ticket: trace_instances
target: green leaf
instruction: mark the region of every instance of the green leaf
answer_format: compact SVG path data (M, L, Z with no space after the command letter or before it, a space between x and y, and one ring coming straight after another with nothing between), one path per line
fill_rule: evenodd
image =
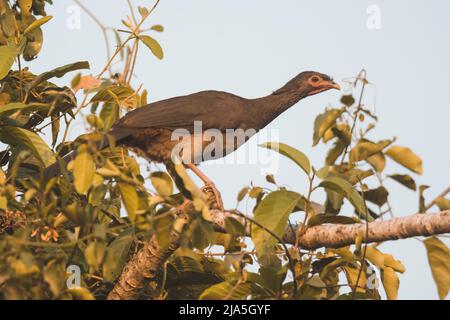
M237 198L237 202L241 202L248 193L249 192L249 188L247 187L245 187L241 189L238 194Z
M271 231L280 238L284 235L285 230L290 215L301 197L301 195L297 193L285 190L278 190L269 194L263 199L255 210L253 219L266 228ZM273 236L263 229L255 225L252 225L251 236L254 243L259 258L263 264L267 261L267 256L273 249L278 240L273 237Z
M398 296L399 283L399 279L398 276L394 270L390 267L386 267L382 269L381 270L381 278L386 294L387 298L390 300L396 300Z
M153 38L147 35L142 35L144 36L139 36L139 38L151 51L158 59L162 60L164 55L163 52L163 51L159 43Z
M200 261L199 256L192 251L185 249L178 249L174 255L173 259L170 260L170 263L179 274L188 273L204 273L205 271L203 266Z
M102 264L105 253L106 245L102 242L94 241L89 244L84 251L85 258L92 272L99 270L99 268Z
M138 10L142 17L144 18L148 16L149 15L149 11L144 7L138 6Z
M9 126L2 126L0 129L0 140L5 143L30 150L35 157L46 167L57 161L53 153L46 143L35 133L22 128Z
M159 32L163 32L164 31L164 27L161 25L154 25L151 27L151 31L152 30Z
M450 289L450 251L448 247L440 240L436 237L431 237L423 241L427 251L428 260L429 262L434 280L437 286L439 296L441 300L445 299Z
M0 80L1 80L7 76L10 70L13 65L16 58L19 53L19 49L17 47L11 46L0 46Z
M29 85L27 89L29 90L46 81L54 77L60 78L62 77L69 72L78 70L83 69L90 69L90 64L86 61L80 61L82 62L78 62L66 65L38 75Z
M308 226L310 227L314 226L328 223L329 224L352 224L356 223L355 219L345 216L339 216L332 214L318 214L311 217L308 221Z
M328 177L322 181L318 186L328 190L334 191L342 195L349 200L359 214L365 216L365 206L364 201L358 191L354 189L352 185L344 179L337 177Z
M379 206L380 207L387 203L389 193L387 189L382 186L378 187L379 188L369 190L364 192L364 199L373 203Z
M127 86L117 86L113 85L115 86L110 86L100 90L96 95L92 98L91 103L96 102L117 102L116 100L117 98L120 102L126 99L128 99L132 96L135 95L135 91L131 88Z
M138 195L135 188L131 185L127 183L118 183L118 187L121 195L122 201L124 204L126 210L131 221L134 221L137 209L138 209Z
M99 116L103 123L103 127L102 131L107 132L117 120L119 116L119 107L116 103L112 102L108 102L104 104Z
M251 292L251 288L252 288L251 284L247 282L243 283L239 283L235 280L228 280L230 281L225 281L214 285L205 290L199 297L200 300L221 300L226 298L228 300L242 300L246 298Z
M205 249L212 244L215 238L214 235L214 230L208 222L204 220L198 219L192 223L192 233L190 238L192 243L193 247L200 250L204 250Z
M124 231L112 241L110 245L107 247L105 259L103 265L103 276L105 280L110 282L114 282L117 277L121 274L123 267L126 262L128 255L129 255L129 251L134 239L134 233L132 227Z
M164 196L162 197L167 197L173 194L173 182L170 176L165 172L152 172L150 176L151 182L154 188L155 188L159 195Z
M174 167L177 174L182 180L184 187L191 195L193 199L193 203L196 210L202 212L205 219L210 220L209 214L208 207L206 203L206 199L204 194L196 185L192 180L187 173L183 164L181 163L174 163Z
M234 237L245 235L245 227L242 223L235 219L231 217L226 217L225 220L225 230Z
M265 288L268 288L274 292L278 292L280 290L284 280L285 280L288 269L288 263L283 266L277 265L274 267L270 266L268 267L261 266L259 270Z
M0 108L0 117L3 117L8 116L18 111L26 112L41 111L48 110L51 106L47 104L33 104L15 103L11 103L6 105L5 105Z
M335 141L332 147L328 150L325 162L328 165L333 165L341 154L343 153L346 147L346 145L340 140L336 140L338 141Z
M41 18L37 20L36 20L32 23L24 30L23 34L26 35L30 33L36 29L43 25L49 21L54 17L51 16L45 16Z
M310 174L311 168L310 162L308 158L305 154L298 150L288 145L283 143L271 142L268 142L260 145L260 146L269 149L273 150L287 157L293 161L308 175Z
M399 174L396 174L392 175L387 176L408 188L412 190L416 191L417 187L415 182L413 178L410 176L406 174L404 175Z
M64 267L55 260L51 260L46 266L43 274L43 278L48 285L50 290L55 297L59 295L61 290L65 285L65 272Z
M156 218L153 225L159 246L163 248L167 248L169 246L170 242L170 234L173 228L174 224L174 217L171 215L167 215L165 216Z
M86 194L92 185L94 177L95 171L95 166L94 161L92 156L89 152L85 151L80 151L75 158L74 163L73 171L74 181L75 190L80 194Z
M420 185L419 188L419 212L424 213L425 213L426 209L424 193L429 187L428 185Z
M340 109L332 109L328 110L321 114L315 119L314 128L313 142L313 146L317 145L320 140L324 135L327 130L334 125L335 125L336 121L341 115L345 110L344 108Z
M410 170L418 174L422 174L423 171L421 158L415 154L412 150L406 147L394 146L387 150L386 155L388 156L396 162L400 164Z

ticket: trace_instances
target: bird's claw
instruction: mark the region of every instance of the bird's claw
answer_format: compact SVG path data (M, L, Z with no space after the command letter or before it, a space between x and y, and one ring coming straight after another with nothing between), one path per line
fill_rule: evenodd
M221 211L224 211L223 203L220 192L219 192L214 184L215 183L206 183L202 189L202 191L206 194L209 207L212 209L217 209Z

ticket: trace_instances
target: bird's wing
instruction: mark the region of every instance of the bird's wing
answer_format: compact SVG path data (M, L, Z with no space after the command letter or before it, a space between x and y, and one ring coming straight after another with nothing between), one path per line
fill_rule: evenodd
M243 104L244 99L228 93L215 91L204 91L198 93L164 100L153 103L132 111L122 118L114 127L135 129L146 128L162 128L174 130L180 128L186 129L192 131L194 127L194 121L201 121L203 130L214 128L224 131L229 128L235 128L239 126L239 114Z

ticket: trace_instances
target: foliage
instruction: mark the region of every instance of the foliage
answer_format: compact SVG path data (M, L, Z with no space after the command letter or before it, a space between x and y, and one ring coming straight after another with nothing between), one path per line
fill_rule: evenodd
M41 50L43 37L41 27L50 21L44 10L51 0L0 1L0 140L4 143L0 158L0 260L0 299L104 299L119 277L126 262L155 234L161 247L168 247L170 231L177 227L172 213L183 201L183 197L176 193L172 180L166 172L154 171L146 177L139 164L137 154L111 143L107 149L97 148L108 138L108 129L127 111L147 104L147 91L133 86L132 78L139 45L144 44L156 58L163 59L163 51L158 42L141 28L155 8L138 7L139 16L133 12L131 19L121 22L128 30L114 31L117 47L102 72L96 76L88 75L88 62L77 62L37 75L21 65L21 58L27 61L36 57ZM307 228L326 223L354 224L362 220L373 221L392 213L386 179L391 179L413 191L417 189L413 174L422 174L422 160L410 149L397 145L392 137L381 141L370 137L378 120L362 102L364 88L369 84L363 71L350 85L354 93L361 91L359 102L350 95L342 96L340 107L328 109L316 118L312 145L331 144L322 168L314 168L305 154L285 144L270 141L262 146L280 153L293 161L304 174L308 190L304 195L277 184L275 176L266 176L270 187L249 185L239 192L238 203L247 198L255 201L252 218L244 216L251 225L251 246L245 233L246 228L240 219L227 218L225 225L226 233L219 233L212 228L202 194L180 167L176 168L194 197L198 213L182 232L181 247L167 260L155 287L147 286L141 297L167 299L344 299L380 299L379 287L368 285L379 278L389 299L396 299L399 285L398 273L406 271L402 263L374 246L364 244L364 234L351 246L338 249L302 250L300 242L290 246L282 243L284 231L298 213L302 218L296 235L302 234ZM432 271L442 299L447 295L450 254L447 247L434 237L424 241ZM77 154L60 176L48 179L38 174L43 167L62 162L62 157L75 149ZM90 131L73 141L66 141L69 126L86 111ZM77 70L85 70L75 75L69 87L60 87L49 80ZM81 287L70 287L72 265L81 268ZM412 172L387 173L388 158ZM321 210L312 200L315 195L324 192L326 196L325 206ZM449 208L449 200L442 196L434 202L443 210ZM123 71L112 72L112 61L122 60ZM355 209L353 215L344 215L346 201ZM145 29L151 33L165 30L160 24ZM41 136L49 130L53 139L48 144ZM426 187L420 186L420 196L424 207L423 192Z

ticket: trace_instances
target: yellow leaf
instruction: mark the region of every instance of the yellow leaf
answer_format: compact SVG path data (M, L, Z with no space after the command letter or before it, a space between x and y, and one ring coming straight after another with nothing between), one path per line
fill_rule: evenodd
M438 206L440 210L444 211L445 210L450 210L450 200L443 197L439 197L434 201L437 206Z
M326 131L336 123L337 117L338 119L345 110L344 108L341 109L332 109L328 110L316 117L314 125L314 127L313 146L318 145L317 144L324 135Z
M17 1L21 10L21 14L26 17L30 16L30 12L32 5L33 0L19 0Z
M351 150L350 155L350 161L352 162L356 162L364 160L378 153L391 143L391 141L387 140L378 143L374 143L370 141L361 141Z
M94 177L95 172L95 168L94 161L91 155L86 151L81 151L76 157L74 161L73 176L74 174L74 184L76 191L80 194L86 194L89 189L92 185Z
M95 300L94 296L92 295L88 289L84 288L72 288L67 291L72 295L72 297L76 300Z
M399 280L398 276L394 270L390 267L386 267L381 270L381 277L383 285L384 288L388 299L391 300L396 300L398 295L399 284Z
M405 268L401 261L395 259L392 255L388 254L383 254L384 256L384 264L386 267L390 267L394 269L396 271L402 273L404 273L406 269Z
M118 187L126 210L130 219L130 220L134 221L136 212L138 207L138 195L134 187L129 184L125 183L118 183Z
M385 263L385 258L382 252L379 251L379 250L372 246L367 246L366 249L366 258L374 265L379 268L380 268L384 267Z
M7 210L7 198L4 196L0 196L0 209L3 210Z
M5 173L1 168L0 171L0 185L4 185L6 182L6 177Z
M380 153L375 154L366 159L367 162L378 172L382 172L384 169L386 164L386 160L384 154L380 152Z
M160 196L167 197L173 194L173 183L171 178L167 173L163 172L153 172L150 176L151 182L154 187Z
M161 25L154 25L151 27L151 31L152 30L159 32L163 32L164 31L164 27Z
M385 154L398 163L402 165L408 169L418 174L422 174L423 171L421 158L415 154L412 150L406 147L392 146Z
M363 289L366 287L366 273L363 271L358 279L358 276L360 272L360 270L361 269L350 266L345 266L347 267L343 267L348 283L352 288L356 285L357 279L358 281L358 287L356 289L357 292L364 292L367 290Z
M46 16L42 18L37 20L36 20L25 29L23 33L26 35L30 33L41 26L46 23L54 17L50 16Z
M423 241L426 247L428 259L431 269L434 280L437 286L440 299L445 299L450 289L450 251L448 247L441 241L435 237L431 237Z

